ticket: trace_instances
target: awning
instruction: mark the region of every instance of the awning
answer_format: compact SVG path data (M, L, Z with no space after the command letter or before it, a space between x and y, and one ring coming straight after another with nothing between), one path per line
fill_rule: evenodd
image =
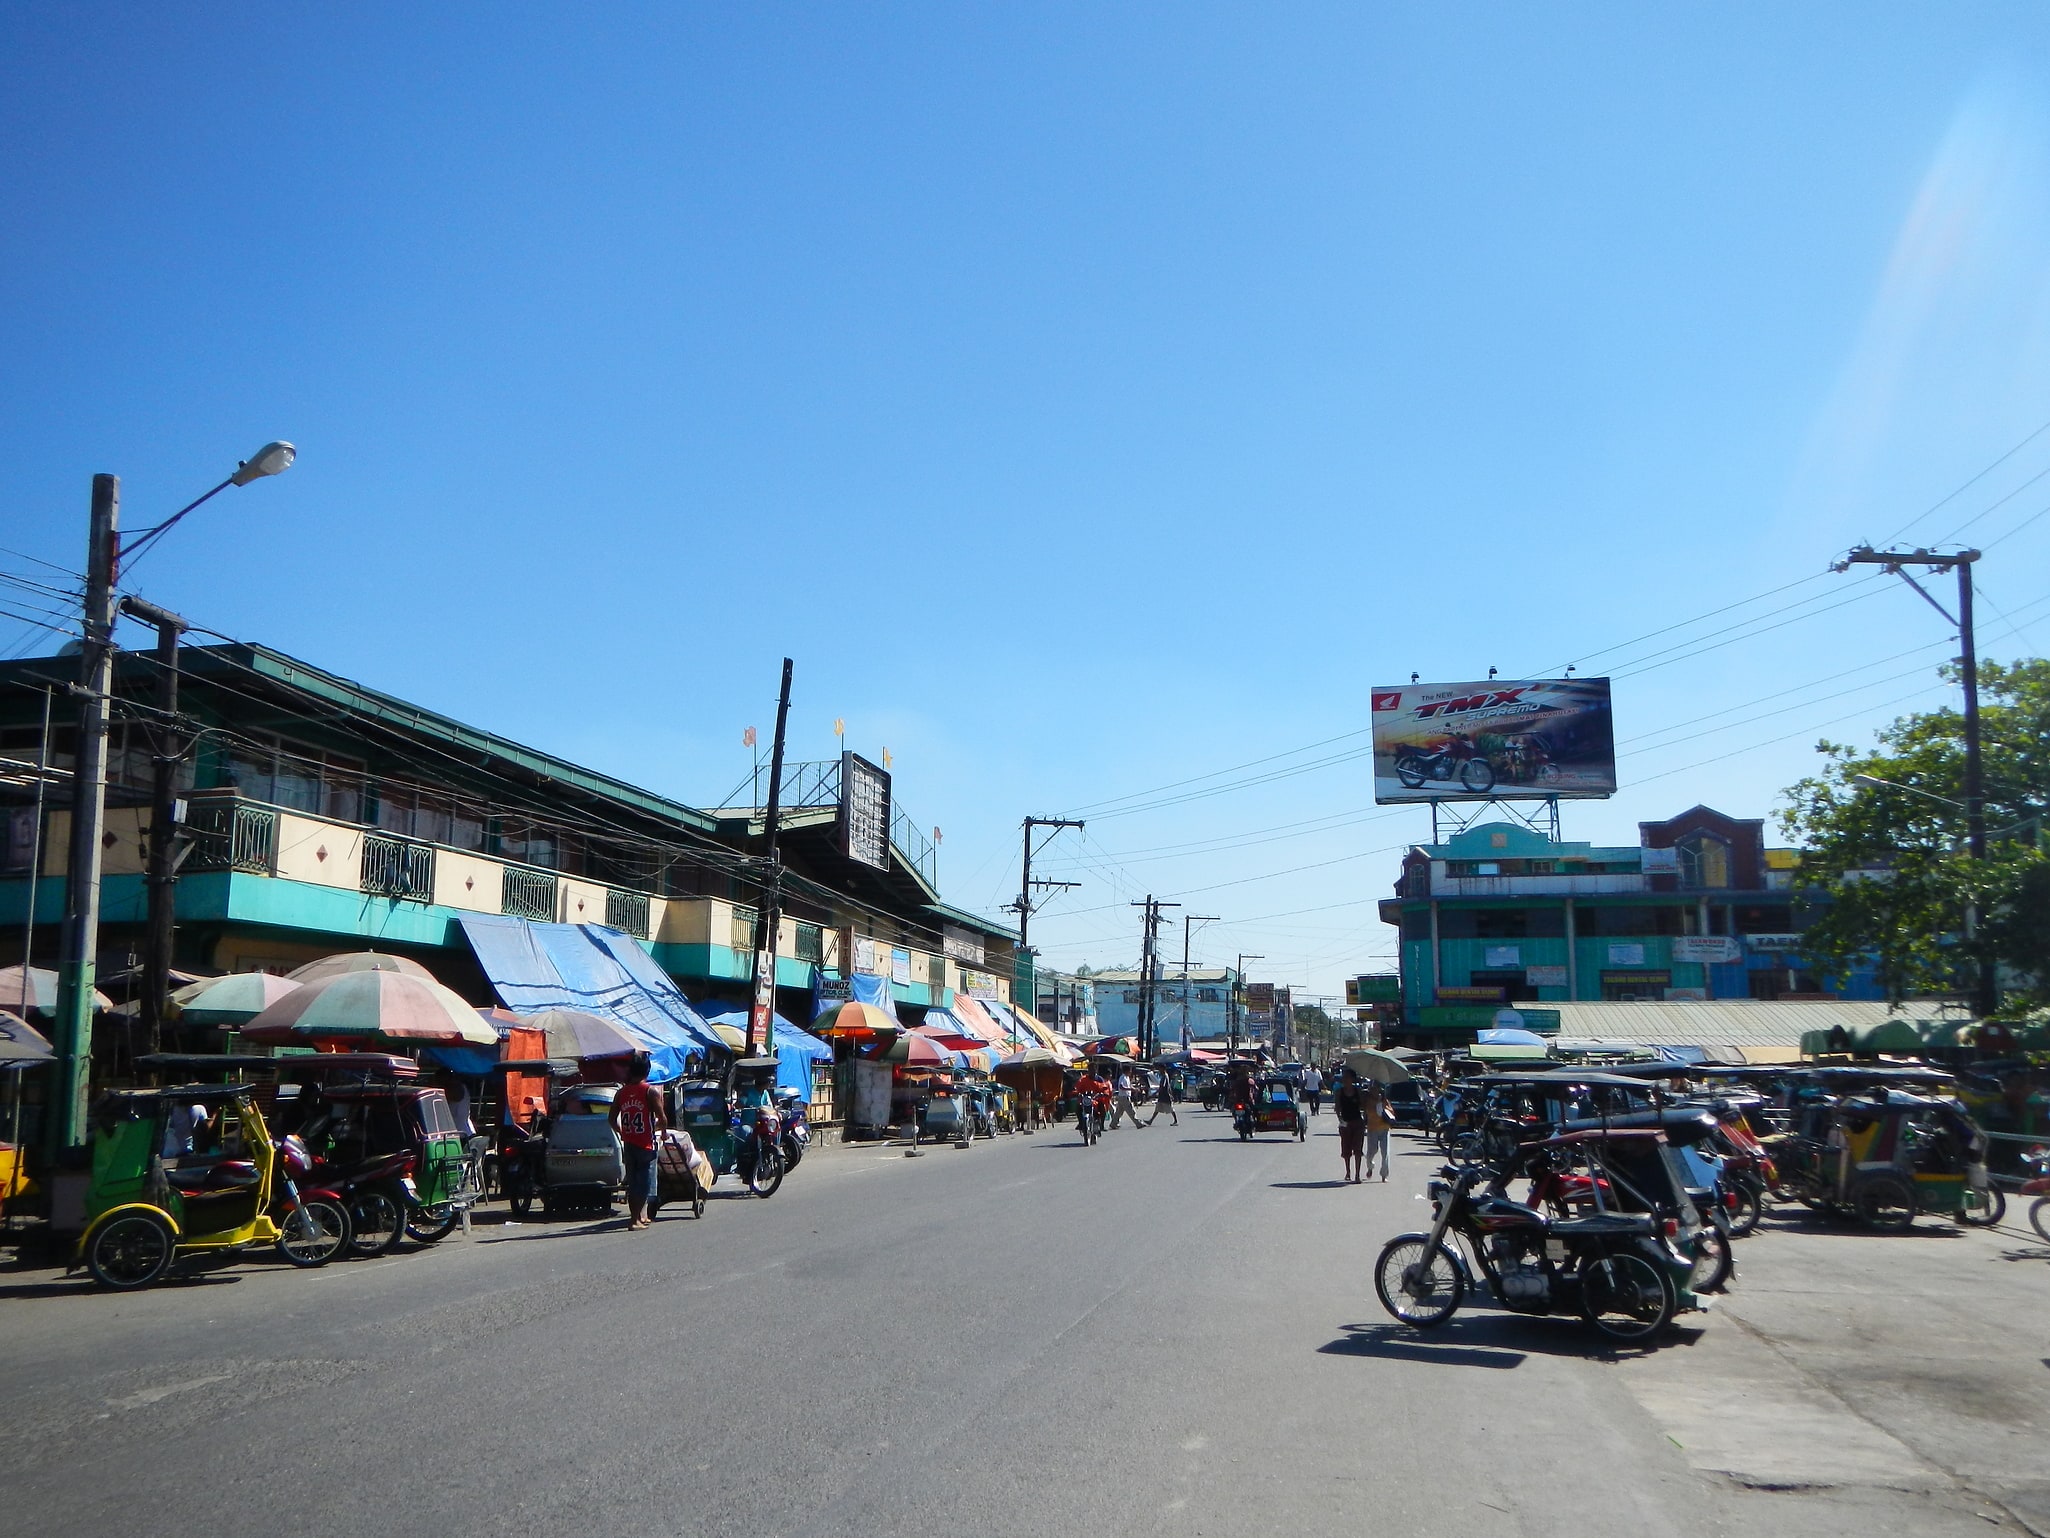
M462 915L458 920L483 970L502 1002L520 1015L552 1008L582 1009L612 1021L643 1045L650 1058L650 1079L659 1082L682 1076L687 1056L711 1048L724 1049L722 1041L651 957L625 934L593 924L549 924L502 916Z
M833 1050L829 1044L801 1029L779 1014L772 1017L775 1054L778 1061L778 1089L794 1089L809 1098L811 1086L811 1064L815 1062L832 1062ZM745 1032L749 1018L747 1010L733 1009L707 1017L711 1024L733 1027Z

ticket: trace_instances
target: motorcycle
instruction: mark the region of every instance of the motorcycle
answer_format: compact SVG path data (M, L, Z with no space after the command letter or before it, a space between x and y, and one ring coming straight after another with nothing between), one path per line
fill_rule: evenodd
M1495 768L1471 741L1459 736L1436 742L1429 748L1410 746L1399 747L1394 754L1393 769L1405 788L1419 789L1428 781L1455 782L1472 793L1484 793L1496 786Z
M1091 1146L1099 1140L1104 1126L1104 1112L1099 1101L1092 1097L1085 1096L1077 1099L1076 1104L1077 1126L1084 1146Z
M803 1098L796 1090L784 1090L777 1094L778 1109L782 1125L781 1146L785 1170L795 1169L809 1147L811 1137Z
M733 1141L735 1170L754 1194L765 1199L773 1195L780 1187L786 1168L781 1142L781 1118L772 1104L766 1102L753 1106L737 1106L730 1112L729 1133Z
M313 1165L312 1178L335 1193L348 1212L351 1222L350 1254L371 1258L391 1252L405 1236L408 1213L417 1205L418 1195L413 1177L416 1155L409 1149L377 1156L352 1168L324 1160Z
M2031 1149L2024 1157L2023 1163L2035 1173L2020 1186L2018 1195L2035 1197L2030 1209L2029 1220L2032 1228L2046 1244L2050 1244L2050 1148L2038 1147Z
M1448 1236L1463 1238L1496 1300L1512 1311L1536 1315L1576 1312L1612 1340L1646 1342L1665 1330L1679 1309L1698 1307L1692 1288L1700 1220L1666 1165L1654 1162L1668 1173L1655 1212L1616 1211L1604 1198L1616 1188L1609 1175L1597 1168L1589 1191L1599 1210L1577 1217L1554 1219L1532 1206L1511 1201L1505 1191L1512 1169L1478 1164L1446 1165L1428 1187L1435 1218L1431 1230L1397 1235L1382 1248L1375 1270L1376 1295L1392 1317L1419 1330L1439 1327L1457 1313L1471 1284L1468 1264ZM1662 1134L1645 1132L1618 1136L1655 1142L1665 1152ZM1574 1134L1547 1142L1564 1145L1598 1135Z

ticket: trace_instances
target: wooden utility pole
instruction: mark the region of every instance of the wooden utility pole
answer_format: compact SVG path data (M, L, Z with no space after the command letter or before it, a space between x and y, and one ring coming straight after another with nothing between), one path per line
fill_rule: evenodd
M768 870L755 943L754 982L745 1051L746 1057L756 1056L758 1042L773 1051L774 996L777 941L780 927L781 868L778 847L778 828L780 817L780 794L793 669L792 659L784 658L772 751L771 774L765 810L765 854Z

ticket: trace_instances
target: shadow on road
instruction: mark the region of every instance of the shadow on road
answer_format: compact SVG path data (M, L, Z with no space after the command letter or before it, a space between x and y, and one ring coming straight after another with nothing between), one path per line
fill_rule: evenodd
M1655 1341L1634 1349L1604 1339L1579 1319L1569 1316L1526 1316L1464 1312L1446 1324L1427 1333L1384 1322L1347 1325L1343 1336L1318 1348L1320 1354L1350 1355L1496 1369L1514 1368L1533 1354L1612 1362L1660 1351L1693 1346L1705 1336L1703 1327L1676 1322Z
M1338 1188L1352 1183L1341 1179L1329 1179L1331 1180L1313 1181L1277 1182L1269 1183L1272 1189L1297 1189L1304 1190Z

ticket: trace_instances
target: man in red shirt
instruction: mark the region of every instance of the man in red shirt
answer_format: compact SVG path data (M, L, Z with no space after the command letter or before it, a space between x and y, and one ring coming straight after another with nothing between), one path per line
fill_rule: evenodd
M613 1099L608 1122L623 1145L627 1196L630 1212L629 1232L647 1228L652 1221L649 1211L655 1195L657 1138L666 1125L659 1091L647 1083L648 1064L645 1057L637 1055L626 1067L625 1080Z

